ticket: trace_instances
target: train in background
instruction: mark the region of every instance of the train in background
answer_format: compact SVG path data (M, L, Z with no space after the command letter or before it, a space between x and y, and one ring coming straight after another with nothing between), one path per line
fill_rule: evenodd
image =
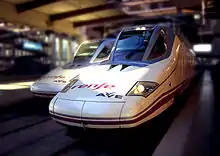
M51 98L57 94L60 91L68 84L71 79L78 75L80 71L84 69L84 67L86 67L92 64L98 64L109 59L110 52L113 44L114 43L114 39L110 38L102 40L86 41L81 44L73 57L72 61L68 63L62 67L59 67L55 69L43 76L32 85L30 89L32 93L36 96L40 97Z

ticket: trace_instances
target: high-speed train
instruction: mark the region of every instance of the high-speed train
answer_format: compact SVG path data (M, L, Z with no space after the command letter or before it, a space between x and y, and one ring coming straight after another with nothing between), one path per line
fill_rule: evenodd
M98 128L96 129L130 128L135 127L155 117L164 111L173 103L176 96L184 90L194 74L195 56L194 52L190 50L189 44L181 33L177 32L175 28L169 24L159 24L155 25L147 25L124 28L118 35L111 52L110 61L97 65L90 66L73 79L66 87L51 100L49 107L49 111L52 118L58 122L69 127Z
M114 39L110 38L104 40L86 41L81 44L73 57L73 60L62 67L57 68L53 70L47 74L43 76L32 85L30 91L35 95L41 97L51 98L54 96L66 86L72 78L79 74L79 72L84 69L83 68L92 64L97 64L103 61L105 61L109 59L109 55L111 51L112 46L114 42Z

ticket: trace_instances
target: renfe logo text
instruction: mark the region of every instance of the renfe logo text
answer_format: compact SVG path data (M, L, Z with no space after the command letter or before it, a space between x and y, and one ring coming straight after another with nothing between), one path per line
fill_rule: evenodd
M111 85L104 83L102 84L85 84L73 86L71 89L78 88L89 88L94 90L102 88L110 89L114 87L115 87L115 85Z

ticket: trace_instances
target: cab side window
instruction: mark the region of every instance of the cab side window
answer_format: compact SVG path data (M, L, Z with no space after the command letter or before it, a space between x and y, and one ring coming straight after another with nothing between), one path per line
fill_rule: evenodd
M155 59L163 56L167 51L167 45L164 33L160 33L160 34L157 39L153 47L151 52L150 53L148 57L148 60Z
M105 45L101 50L97 56L94 61L96 62L97 61L102 61L108 59L109 54L110 56L111 49L113 45L114 42L112 41L105 43Z
M98 55L97 58L101 59L107 57L109 54L111 50L112 49L105 46Z

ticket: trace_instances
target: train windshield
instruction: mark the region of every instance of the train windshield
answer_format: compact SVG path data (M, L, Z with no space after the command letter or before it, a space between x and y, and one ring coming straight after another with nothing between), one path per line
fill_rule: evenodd
M108 61L109 59L110 54L113 44L115 40L113 39L109 39L107 40L106 40L102 42L97 50L98 53L97 54L94 59L94 60L91 61L96 62Z
M152 31L146 30L131 30L133 31L128 31L122 32L118 39L113 56L113 60L116 61L141 61L143 57L149 43L152 33Z
M100 42L86 43L82 44L76 53L75 57L74 57L73 61L82 60L86 61L87 60L91 59L96 51L96 50L99 46L101 42L100 40Z
M85 43L81 44L76 53L76 54L71 62L69 62L62 67L65 69L69 69L75 67L75 65L80 65L88 63L94 55L97 49L101 43L101 41L97 41L95 42Z
M113 54L112 59L112 63L117 62L123 62L141 64L146 64L151 60L158 58L164 54L165 52L165 41L164 36L160 35L156 38L156 41L153 46L151 50L147 52L147 50L150 40L152 36L153 30L131 30L129 31L125 31L121 33L116 44ZM148 53L144 61L142 57L146 56L145 53Z
M72 61L63 66L64 69L70 69L75 67L78 66L86 65L90 63L101 62L109 59L109 55L111 51L112 46L114 42L114 39L109 39L107 40L99 41L91 43L86 43L81 45L78 50L75 56Z

